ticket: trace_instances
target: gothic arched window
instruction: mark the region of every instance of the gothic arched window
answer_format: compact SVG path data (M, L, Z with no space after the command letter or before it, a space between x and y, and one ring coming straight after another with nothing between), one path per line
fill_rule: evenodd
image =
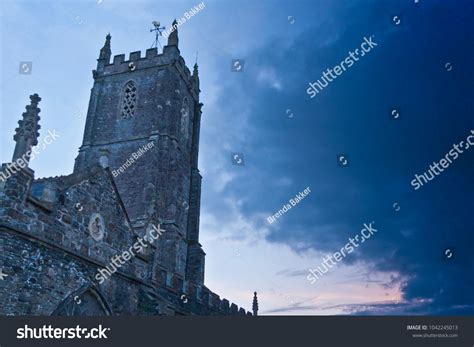
M181 127L181 132L184 136L185 140L186 139L188 138L189 128L189 110L188 99L185 97L183 100L181 111L181 124L180 129Z
M131 81L129 81L125 86L122 102L121 113L122 118L125 119L129 118L133 116L135 112L137 99L137 88L135 82Z

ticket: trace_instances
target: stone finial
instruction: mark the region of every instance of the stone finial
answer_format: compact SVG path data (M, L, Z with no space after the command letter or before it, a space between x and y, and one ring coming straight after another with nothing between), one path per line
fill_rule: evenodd
M26 161L28 165L31 148L38 144L39 131L40 127L39 122L40 118L39 116L40 108L36 107L41 99L36 93L30 96L31 103L26 106L26 112L22 113L23 119L18 121L19 126L15 130L14 139L16 143L12 161L15 162L20 158Z
M198 66L196 62L193 69L193 74L192 76L195 82L195 84L197 88L198 91L199 89L199 77Z
M172 31L168 37L168 46L174 46L178 47L179 40L178 37L178 24L176 20L177 19L175 19L172 24Z
M105 65L110 63L111 51L111 44L110 46L111 37L110 33L106 35L106 40L103 47L101 48L99 57L98 61L99 61L98 65L100 65L105 66Z
M253 316L257 316L258 314L258 305L257 292L254 292L254 295L252 308L253 312Z

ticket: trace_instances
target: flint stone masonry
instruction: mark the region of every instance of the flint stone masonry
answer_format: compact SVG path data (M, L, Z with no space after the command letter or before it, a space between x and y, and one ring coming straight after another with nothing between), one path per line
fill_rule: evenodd
M199 78L196 64L192 75L180 54L176 30L160 55L156 48L147 50L143 58L140 52L131 52L127 61L124 54L115 56L111 63L110 34L100 52L97 67L93 72L94 84L92 88L83 140L72 175L35 179L33 170L25 167L0 183L0 267L7 277L0 281L0 315L251 315L247 311L218 296L204 285L205 254L199 241L201 178L198 167L199 135L202 105L199 101ZM146 233L147 227L158 224L164 231L158 239L121 265L107 280L99 282L96 275L111 262L111 258L128 250ZM151 147L115 178L112 173L143 145ZM124 92L126 85L136 87L128 95ZM121 117L125 105L128 111L129 117ZM25 140L35 143L33 137Z

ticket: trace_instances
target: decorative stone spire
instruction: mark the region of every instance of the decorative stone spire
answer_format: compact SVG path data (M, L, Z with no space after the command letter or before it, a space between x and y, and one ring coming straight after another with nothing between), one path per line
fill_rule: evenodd
M168 37L168 46L174 46L178 47L178 41L179 43L178 34L178 24L176 20L177 19L175 19L172 24L172 31Z
M21 157L28 165L29 159L29 155L32 147L36 146L38 143L39 132L40 127L39 122L40 118L39 116L40 108L36 107L41 99L36 93L30 96L31 104L26 106L26 112L22 113L23 119L18 121L19 127L15 129L16 131L14 138L16 144L12 161L14 162Z
M252 308L253 312L253 316L257 316L258 314L258 305L257 292L254 292L254 295Z
M192 76L195 82L196 89L199 91L199 79L198 66L196 62L193 69L193 74Z
M111 54L111 46L110 44L111 36L109 32L106 37L106 40L104 45L100 51L100 54L99 59L105 59L107 63L109 63Z
M97 69L99 70L103 68L106 65L110 63L111 51L111 47L110 43L111 37L110 33L108 34L107 34L105 43L103 47L101 48L100 53L98 60L98 62Z

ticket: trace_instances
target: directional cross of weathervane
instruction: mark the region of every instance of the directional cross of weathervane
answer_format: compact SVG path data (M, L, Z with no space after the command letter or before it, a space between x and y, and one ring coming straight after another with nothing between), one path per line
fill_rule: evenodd
M154 29L150 29L150 32L155 32L155 40L152 45L151 48L156 47L158 47L159 41L159 36L162 36L162 31L166 29L164 26L162 27L159 26L161 25L159 21L153 21L152 23L154 27ZM161 43L160 46L161 48Z

